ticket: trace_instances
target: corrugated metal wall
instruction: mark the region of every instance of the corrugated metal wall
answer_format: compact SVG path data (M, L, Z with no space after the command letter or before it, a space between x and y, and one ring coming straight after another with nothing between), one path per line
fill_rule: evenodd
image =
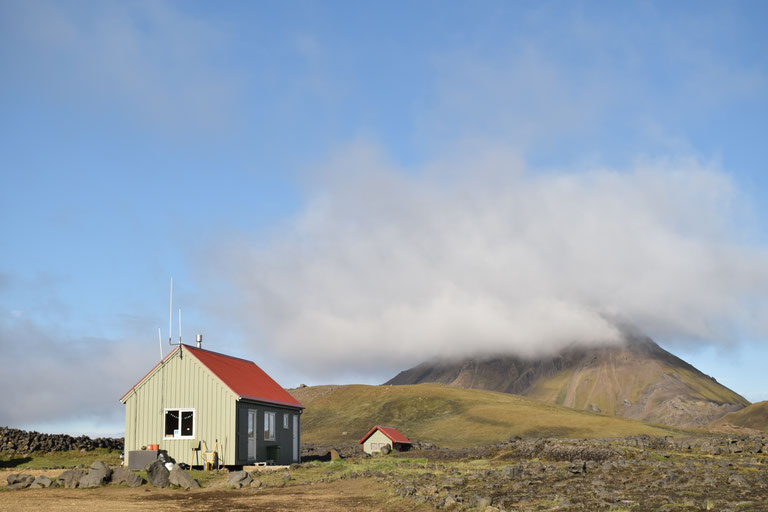
M240 451L234 464L243 465L250 463L247 456L247 414L249 409L258 411L256 429L257 436L256 451L256 461L268 461L268 446L279 446L279 453L278 460L274 461L276 464L285 465L300 461L301 453L301 426L300 409L287 408L255 402L243 401L237 403L238 416L241 423L241 427L238 432ZM270 441L264 440L264 412L275 412L275 439ZM298 418L296 422L297 449L295 455L293 450L294 416ZM289 417L288 428L284 428L283 417L286 413Z
M212 374L190 353L183 351L181 359L178 350L126 398L126 429L125 450L127 458L129 450L139 450L142 446L157 444L178 462L191 463L192 449L204 440L210 451L218 438L221 464L235 464L236 400L234 393ZM195 409L194 439L174 439L164 440L164 409L187 408Z

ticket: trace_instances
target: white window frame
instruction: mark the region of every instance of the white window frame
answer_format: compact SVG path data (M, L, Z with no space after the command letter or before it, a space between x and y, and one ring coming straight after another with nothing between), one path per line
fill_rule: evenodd
M290 420L290 415L287 413L283 413L283 428L285 429L289 429L290 427L290 423L289 418Z
M264 441L275 441L276 437L276 413L272 411L264 411ZM271 433L271 437L267 437L269 433ZM268 427L271 425L271 429Z
M163 412L162 426L163 432L163 440L193 439L195 438L196 432L196 410L193 408L165 408ZM179 420L178 429L181 433L181 426L182 414L186 412L190 412L193 414L192 421L192 434L187 436L182 435L176 436L167 436L165 433L165 422L167 411L178 411L179 415Z

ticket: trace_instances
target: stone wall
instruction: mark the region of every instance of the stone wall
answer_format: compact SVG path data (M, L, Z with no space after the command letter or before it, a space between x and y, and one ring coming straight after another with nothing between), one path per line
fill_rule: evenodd
M25 431L7 427L0 427L0 452L25 454L40 451L48 452L53 451L67 451L75 449L83 450L92 450L96 448L123 449L124 438L98 438L92 439L86 436L73 437L65 434L49 434Z

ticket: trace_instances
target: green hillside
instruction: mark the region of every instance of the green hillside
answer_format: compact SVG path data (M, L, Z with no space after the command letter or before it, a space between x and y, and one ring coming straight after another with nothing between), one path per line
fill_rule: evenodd
M641 434L658 435L679 435L685 431L564 407L510 394L481 390L450 387L438 384L368 386L362 385L308 387L289 391L307 407L302 417L302 441L315 443L356 442L375 424L397 427L413 440L430 441L440 446L458 448L489 444L505 440L514 435L527 436L588 437L616 437Z
M710 427L714 430L719 430L733 428L737 428L749 429L768 432L768 401L761 401L753 404L739 411L730 413L715 421Z

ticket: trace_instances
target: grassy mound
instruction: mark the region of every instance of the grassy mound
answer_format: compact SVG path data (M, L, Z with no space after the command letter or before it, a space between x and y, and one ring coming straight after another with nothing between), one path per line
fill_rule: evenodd
M739 411L730 413L712 423L711 428L717 430L724 428L740 428L768 432L768 401L761 401L753 404Z
M396 427L412 439L430 441L444 447L459 448L499 442L512 436L593 437L616 437L642 434L657 435L679 435L685 431L554 405L520 396L482 390L457 388L436 384L420 384L400 386L368 386L362 385L309 387L290 391L307 407L302 417L302 441L316 443L356 442L375 424Z

